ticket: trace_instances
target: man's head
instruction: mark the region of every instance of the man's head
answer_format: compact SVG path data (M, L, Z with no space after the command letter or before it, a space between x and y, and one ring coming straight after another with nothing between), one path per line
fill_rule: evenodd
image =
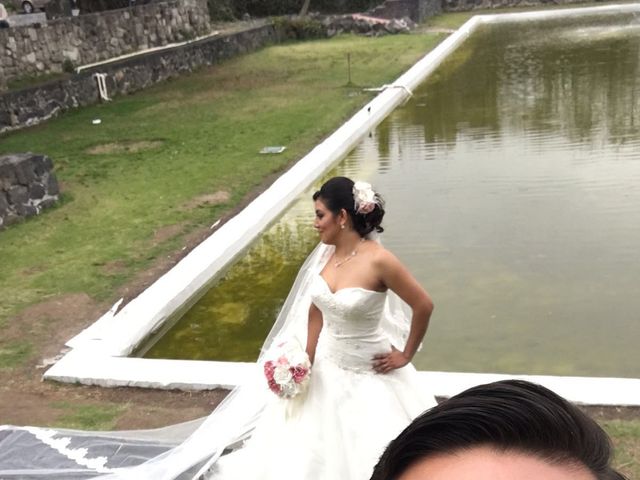
M610 467L611 448L608 436L596 423L568 401L542 386L523 381L511 380L483 385L468 389L424 413L413 421L387 448L375 469L371 480L514 480L518 479L573 480L624 480L623 476Z

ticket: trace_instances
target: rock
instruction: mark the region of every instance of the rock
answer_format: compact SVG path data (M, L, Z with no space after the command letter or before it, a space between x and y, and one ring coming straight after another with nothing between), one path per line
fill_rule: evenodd
M59 187L56 176L53 172L51 172L47 180L47 185L46 189L48 194L57 196L60 192Z
M6 182L6 190L13 184L17 182L16 171L15 167L11 162L12 156L6 156L4 157L0 157L0 181Z
M45 194L45 186L37 182L33 182L29 188L28 195L30 200L39 200L43 198Z
M39 203L38 207L39 206L41 210L44 209L49 208L53 206L57 203L57 198L51 197L47 197L49 198L45 198Z
M327 36L333 36L339 33L346 32L351 32L368 36L375 36L389 34L405 33L416 25L409 18L395 19L390 20L385 18L379 18L362 14L353 14L351 15L328 16L316 19L326 28Z
M33 155L31 161L33 165L33 170L36 176L41 176L53 169L53 164L51 160L48 156L44 155Z
M20 185L15 185L10 187L8 191L8 196L9 202L15 206L20 205L27 203L29 199L28 194L28 190L26 186Z
M7 200L7 198L4 192L0 191L0 217L2 217L6 215L9 210L9 204Z
M35 63L36 61L36 56L34 52L32 52L23 57L23 60L27 63Z
M39 213L37 208L34 206L30 204L23 204L21 205L16 205L15 208L17 214L22 217L26 218L37 215Z
M0 155L0 217L2 221L0 225L4 228L25 218L39 214L41 210L55 204L59 190L58 184L55 175L52 170L53 164L49 156L27 153L23 154Z
M61 51L64 58L74 63L78 62L80 58L80 54L79 49L75 47L70 49Z
M22 222L24 218L20 216L13 213L9 213L4 219L4 226L7 227L14 224Z

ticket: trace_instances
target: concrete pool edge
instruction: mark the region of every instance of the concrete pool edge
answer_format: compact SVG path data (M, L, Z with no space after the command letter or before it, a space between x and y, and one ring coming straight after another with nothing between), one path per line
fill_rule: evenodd
M255 363L184 360L167 360L114 357L103 358L101 363L95 364L96 358L89 352L73 351L58 363L64 367L50 373L48 378L53 380L109 387L132 386L146 388L194 390L227 389L233 388L249 377L260 374L260 369ZM420 381L427 390L432 392L434 396L447 398L475 385L513 378L527 380L546 386L570 401L585 405L616 406L640 406L640 379L624 378L478 373L418 371Z
M404 102L412 91L460 44L481 24L506 21L543 19L571 14L582 15L593 13L640 11L638 3L574 9L475 16L430 52L337 130L296 164L253 202L195 249L177 265L115 315L107 314L67 343L73 350L44 374L44 378L66 382L113 386L125 385L154 388L212 388L233 386L248 364L173 360L154 360L127 357L145 337L159 328L172 312L193 297L218 272L234 259L245 248L300 194L358 143L362 137L384 119L391 111ZM569 382L581 398L565 395L580 403L592 404L600 397L589 390L618 392L620 401L626 401L625 391L632 390L632 405L640 405L640 387L636 379L590 379L598 384L587 389L581 386L588 377L541 377L546 382L555 383L551 379L557 378L559 383ZM476 383L483 383L486 374L466 374L434 372L420 372L442 385L433 389L447 391L465 379L473 378Z

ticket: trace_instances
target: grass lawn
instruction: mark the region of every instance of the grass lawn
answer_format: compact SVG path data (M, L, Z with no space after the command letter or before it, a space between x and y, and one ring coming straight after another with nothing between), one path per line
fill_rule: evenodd
M38 217L0 232L0 373L27 368L33 377L33 362L42 357L32 331L15 323L18 314L34 304L71 294L83 294L106 305L120 297L115 292L168 254L179 251L190 233L204 229L235 208L270 175L280 172L307 152L371 98L356 87L347 87L346 56L351 53L352 81L358 86L377 86L392 81L444 38L443 34L425 33L375 38L341 36L335 39L273 46L105 104L71 111L45 124L0 137L0 153L31 151L51 156L64 193L59 206ZM102 407L87 403L79 396L69 403L48 403L57 412L56 426L108 429L127 411L128 403L120 407L106 401ZM640 419L603 421L618 447L617 462L630 478L640 478ZM426 26L456 28L474 14L467 12L442 15L428 21ZM261 156L256 152L265 145L287 145L287 150L281 155ZM18 373L10 379L20 384ZM99 117L99 126L91 123Z
M103 431L111 430L115 427L116 420L119 414L126 410L127 405L110 404L98 405L82 405L66 402L55 402L54 407L62 411L62 415L58 419L59 427L64 428Z
M640 418L635 419L620 419L601 421L600 423L612 438L615 451L615 460L614 465L630 479L640 479Z

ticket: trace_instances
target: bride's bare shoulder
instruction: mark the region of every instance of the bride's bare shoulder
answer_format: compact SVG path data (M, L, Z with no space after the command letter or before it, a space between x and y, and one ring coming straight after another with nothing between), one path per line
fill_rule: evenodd
M379 243L375 242L371 249L372 257L373 262L376 267L380 269L392 268L400 262L395 255L390 251L385 248Z

